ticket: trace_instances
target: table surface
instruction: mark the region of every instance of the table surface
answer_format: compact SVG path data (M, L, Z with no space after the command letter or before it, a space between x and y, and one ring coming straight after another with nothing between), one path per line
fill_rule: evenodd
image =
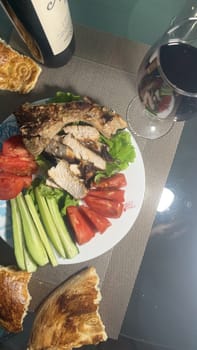
M135 137L141 151L145 166L146 180L146 188L144 200L140 213L134 225L123 240L113 249L105 254L84 264L64 266L59 266L55 268L46 267L40 269L35 273L35 277L53 284L57 285L73 273L88 265L95 265L101 280L101 292L103 297L100 310L109 337L116 339L119 335L128 305L144 254L156 213L157 208L162 191L167 179L177 148L184 124L178 122L167 136L154 141L143 140ZM109 106L125 117L128 103L135 94L135 79L138 66L148 47L148 46L129 40L93 30L80 26L76 26L76 51L70 62L65 66L55 70L44 67L38 83L34 91L28 95L28 101L33 101L50 96L60 89L78 92L82 95L88 95L102 104ZM27 96L21 96L16 94L0 92L0 100L1 120L5 119L19 104L27 100ZM13 256L6 254L7 245L0 243L0 264L5 265L11 263ZM24 46L14 33L11 40L12 46L24 51ZM38 296L33 290L35 294L33 301L36 305Z
M163 345L167 349L192 350L196 350L197 318L197 297L196 299L197 287L196 269L197 257L196 251L197 243L197 220L196 216L197 210L197 188L196 184L197 162L196 152L197 142L196 134L197 126L197 118L194 118L185 123L184 128L177 149L165 186L168 189L173 193L174 199L170 207L165 210L157 212L143 259L128 308L121 332L125 335L135 339L143 339L144 342L155 344L157 350Z

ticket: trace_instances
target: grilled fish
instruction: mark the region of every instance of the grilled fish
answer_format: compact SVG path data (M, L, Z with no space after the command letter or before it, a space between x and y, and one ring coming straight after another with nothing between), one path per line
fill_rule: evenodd
M102 134L108 138L109 138L118 131L117 130L126 128L127 124L125 120L118 114L111 110L106 107L100 106L96 104L89 104L91 103L76 101L78 102L73 102L65 104L63 110L62 115L65 125L76 122L84 122L93 126Z
M64 160L60 160L57 164L57 165L49 169L48 172L49 180L51 180L60 187L72 195L74 198L79 199L84 198L87 193L87 189L82 180L81 180L71 172L68 162Z
M100 135L100 134L97 129L91 126L85 125L69 125L65 127L64 126L63 130L66 134L70 134L81 143L88 148L97 153L102 157L105 159L106 155L106 145L99 141ZM109 160L109 156L105 160Z
M95 142L99 140L100 135L98 131L98 130L91 126L85 125L69 125L63 128L65 134L70 134L76 138L77 140L82 142L95 141Z
M70 147L66 145L61 142L61 137L59 136L55 136L57 137L53 138L44 150L48 154L60 159L64 159L68 161L69 163L73 163L76 161L76 157L73 151Z
M109 138L119 130L127 127L127 123L120 115L105 107L85 101L74 101L67 103L53 103L38 105L27 103L20 106L14 113L22 135L25 144L27 148L33 155L37 155L42 152L42 147L38 144L41 138L50 139L54 137L63 127L69 124L81 122L88 124L94 127L102 134L106 137ZM34 150L38 147L40 152Z
M70 147L78 160L84 160L94 164L95 167L102 170L105 170L106 166L106 161L101 157L86 147L82 145L79 141L72 136L73 135L68 134L68 135L62 137L62 143Z

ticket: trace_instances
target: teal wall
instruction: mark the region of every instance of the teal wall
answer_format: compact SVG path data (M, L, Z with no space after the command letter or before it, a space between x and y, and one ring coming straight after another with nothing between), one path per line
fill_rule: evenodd
M187 0L80 0L70 0L70 6L72 13L73 20L81 24L89 26L97 29L114 33L120 36L150 44L154 42L163 31L167 28L173 17L178 15L183 12L187 12L187 8L191 8L192 3L197 3L197 1Z
M190 10L193 4L197 7L197 0L69 0L72 16L74 22L100 30L110 32L123 37L150 44L152 44L158 37L168 26L172 18L180 14L187 13L189 8ZM4 14L0 6L0 37L6 38L10 30L10 24Z

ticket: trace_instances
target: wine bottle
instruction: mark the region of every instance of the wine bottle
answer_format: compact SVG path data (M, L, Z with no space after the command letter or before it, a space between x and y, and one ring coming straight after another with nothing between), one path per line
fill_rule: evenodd
M21 37L26 44L33 58L40 63L50 67L58 67L67 63L73 55L75 47L75 41L72 21L69 7L68 0L22 0L18 1L14 0L0 0L0 3Z

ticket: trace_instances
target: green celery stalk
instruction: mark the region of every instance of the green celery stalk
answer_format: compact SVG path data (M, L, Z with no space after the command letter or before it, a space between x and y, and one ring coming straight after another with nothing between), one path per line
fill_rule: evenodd
M11 207L12 227L13 236L14 248L14 252L17 264L20 269L25 270L26 270L25 260L24 255L24 241L22 225L20 214L18 210L18 208L17 203L15 198L14 198L10 200Z
M26 244L28 251L30 254L35 263L36 263L40 266L46 265L49 262L47 254L42 242L40 239L37 229L34 223L29 210L27 206L24 198L22 193L20 193L16 198L20 212L21 216L24 235Z
M24 254L26 269L29 272L34 272L36 271L38 266L37 265L33 260L30 255L26 247L24 249Z
M55 198L53 197L46 197L46 200L53 219L55 225L57 229L65 251L67 258L72 258L76 256L79 252L78 248L75 243L72 239L66 227L66 225L60 213L58 205Z
M51 246L47 235L44 228L37 211L35 207L34 203L30 194L26 193L24 196L27 204L31 213L34 223L37 228L40 238L44 246L50 261L53 266L57 266L58 264L56 257Z
M47 233L53 245L56 250L60 255L61 256L65 258L66 257L62 243L59 237L59 235L57 229L55 225L49 209L47 203L45 199L40 192L38 188L39 187L35 187L35 194L36 200L38 204L40 215L43 223L45 227Z
M12 225L13 232L14 250L16 260L18 267L22 270L27 270L28 272L32 272L36 271L37 267L37 266L31 258L26 248L24 237L24 235L22 225L22 221L20 213L17 202L15 198L14 198L10 200L11 207Z

